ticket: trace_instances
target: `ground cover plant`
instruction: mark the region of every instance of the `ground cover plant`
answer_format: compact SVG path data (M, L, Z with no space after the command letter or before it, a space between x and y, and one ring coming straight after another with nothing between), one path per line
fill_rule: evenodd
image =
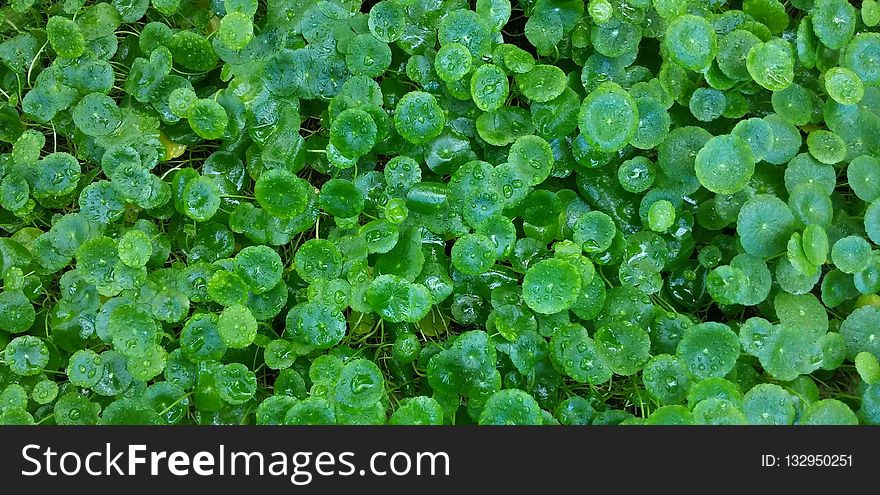
M0 9L0 423L9 424L879 424L880 416L880 10L876 0L517 0L385 0L363 4L349 0L11 0Z

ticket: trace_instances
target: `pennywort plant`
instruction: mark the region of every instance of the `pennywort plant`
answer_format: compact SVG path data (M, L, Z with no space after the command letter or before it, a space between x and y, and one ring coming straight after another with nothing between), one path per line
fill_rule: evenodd
M0 424L598 424L879 424L880 411L880 9L874 0L590 0L384 0L361 3L344 0L13 0L0 10Z

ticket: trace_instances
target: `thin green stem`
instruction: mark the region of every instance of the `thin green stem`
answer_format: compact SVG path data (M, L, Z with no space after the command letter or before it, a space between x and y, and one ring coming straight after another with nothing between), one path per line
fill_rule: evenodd
M159 416L163 416L168 413L172 409L183 401L190 397L193 393L192 391L185 394L173 402L159 413Z
M37 52L29 65L26 78L27 86L31 88L31 76L34 65L41 55L44 50L48 44L48 39L41 47Z

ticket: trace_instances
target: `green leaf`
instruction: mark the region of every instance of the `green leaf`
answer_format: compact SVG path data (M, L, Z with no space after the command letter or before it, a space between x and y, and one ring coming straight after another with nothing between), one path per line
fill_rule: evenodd
M535 399L525 392L517 389L506 389L494 393L487 401L480 415L479 425L533 425L542 424L539 406Z
M747 69L753 80L763 87L772 91L780 91L785 89L793 83L794 75L794 63L791 46L780 38L774 38L767 42L755 45L749 49L746 59Z
M393 323L406 322L414 322L420 320L428 314L432 303L431 295L422 284L409 283L395 275L381 275L370 283L366 293L366 302L384 319Z
M505 73L495 65L491 64L486 64L478 67L474 72L470 80L470 93L474 102L480 110L491 112L497 110L503 106L507 99L509 92L509 82Z
M739 341L736 336L727 325L713 322L706 322L691 327L686 330L676 350L676 355L684 361L693 376L698 379L724 376L732 370L740 351Z
M292 218L304 212L308 203L308 185L301 179L288 171L280 169L272 169L261 174L254 185L254 195L259 205L272 215L286 219Z
M188 107L186 116L193 131L200 137L207 140L219 139L226 133L229 120L226 111L219 103L214 100L208 99L198 99Z
M49 41L54 51L61 57L72 59L79 57L85 52L86 48L85 38L78 24L71 20L64 17L56 16L50 17L46 25L46 33Z
M220 338L227 347L236 349L248 347L255 340L257 333L257 322L251 312L247 307L239 305L225 307L219 317L217 324L217 330Z
M41 373L44 367L49 363L50 355L49 350L45 342L36 337L27 335L14 338L7 345L5 351L5 361L11 372L20 376L32 376Z
M612 152L623 148L635 134L638 127L639 119L637 105L630 95L618 85L610 82L601 84L586 96L582 104L579 115L579 128L588 142L602 152Z
M787 205L776 197L764 194L759 194L748 200L743 206L738 215L737 229L742 245L749 254L766 258L774 255L785 250L786 243L795 226L793 215Z
M292 339L296 342L317 349L326 349L339 343L345 335L347 328L341 311L334 307L315 302L306 302L295 306L287 313L286 321L285 336Z
M394 124L396 129L404 139L414 144L423 144L437 137L442 131L446 119L442 109L434 96L428 93L420 91L413 91L403 96L398 103L394 116Z
M544 314L552 314L570 308L575 302L580 294L582 281L582 277L578 271L571 263L556 259L552 259L538 262L527 271L523 281L523 299L532 310Z
M715 56L717 49L717 40L715 32L710 23L705 19L694 15L686 14L676 18L667 26L663 44L675 62L688 69L696 71L707 68Z

